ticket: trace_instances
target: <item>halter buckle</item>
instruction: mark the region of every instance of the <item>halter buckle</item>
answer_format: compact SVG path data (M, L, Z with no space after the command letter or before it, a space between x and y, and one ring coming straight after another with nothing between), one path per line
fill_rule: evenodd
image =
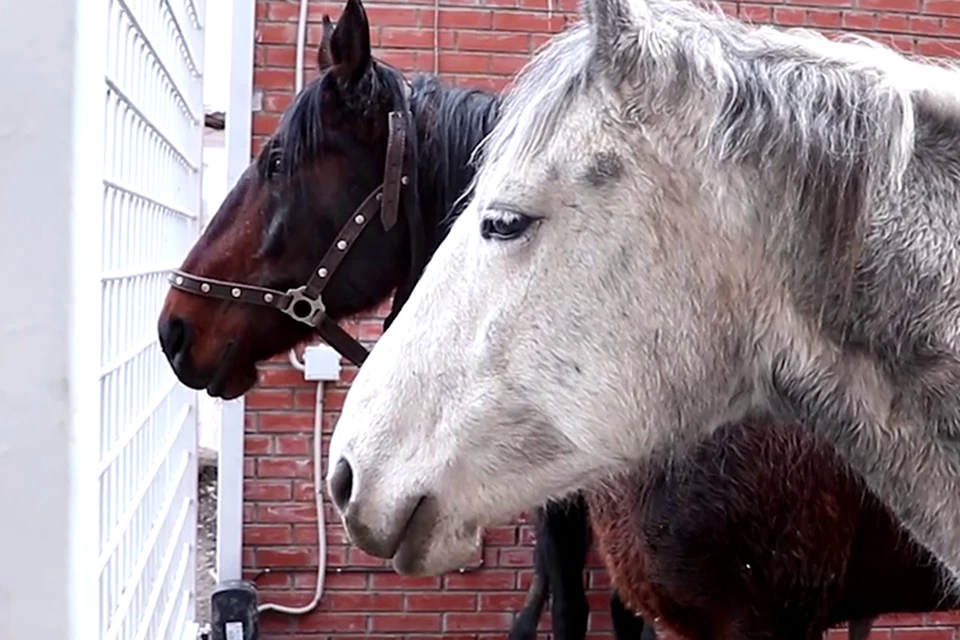
M295 320L313 327L319 326L321 320L325 314L325 306L320 298L312 298L304 294L307 285L288 290L286 293L288 300L286 305L277 308Z

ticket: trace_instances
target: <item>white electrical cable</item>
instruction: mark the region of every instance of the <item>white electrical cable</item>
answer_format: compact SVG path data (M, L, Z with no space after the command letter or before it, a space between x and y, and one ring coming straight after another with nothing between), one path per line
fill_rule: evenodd
M321 459L322 449L322 435L324 392L324 383L321 379L317 384L317 392L314 417L314 462L313 469L315 500L317 515L318 557L317 583L313 599L306 605L299 607L290 607L273 603L264 603L258 607L258 612L273 611L294 615L300 615L308 613L318 606L323 594L326 570L327 553L326 546L324 505L323 500ZM304 371L305 365L299 361L295 351L291 349L289 353L291 362L295 368Z
M321 379L317 384L314 421L314 461L313 470L315 501L317 514L318 557L317 582L313 599L306 605L299 607L290 607L273 603L264 603L258 607L258 612L273 611L294 615L306 614L316 608L322 598L325 578L327 557L326 548L325 521L322 484L322 427L324 392L324 383ZM295 94L299 94L303 87L304 73L304 55L306 36L307 17L309 0L300 0L300 6L297 37L295 84ZM291 364L301 372L305 371L305 365L299 361L295 351L291 348L289 355Z
M300 361L295 349L291 348L289 351L289 360L292 366L301 372L305 372L305 363Z
M300 0L300 6L297 37L296 64L295 87L295 95L300 93L303 85L304 71L304 53L306 40L307 12L309 0Z

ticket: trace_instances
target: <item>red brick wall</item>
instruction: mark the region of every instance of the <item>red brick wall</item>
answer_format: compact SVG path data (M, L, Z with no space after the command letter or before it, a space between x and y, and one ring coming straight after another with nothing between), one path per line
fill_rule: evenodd
M392 573L384 564L345 544L343 530L327 504L328 570L324 597L318 611L299 617L270 613L262 616L263 639L363 636L422 638L503 638L530 582L532 551L530 526L520 519L516 525L493 530L486 536L482 570L433 578L403 578ZM246 577L256 579L262 599L296 606L310 601L315 584L317 553L311 458L315 387L291 367L285 354L262 366L261 384L246 397L244 568ZM439 71L450 82L499 89L549 34L560 29L577 2L573 0L499 0L442 0L439 16ZM756 21L861 31L906 50L935 55L960 54L960 0L803 0L791 3L774 2L726 3L725 8ZM298 1L258 0L254 86L263 95L262 111L254 114L254 149L274 128L293 91ZM434 69L434 4L404 0L371 0L366 4L377 54L407 71ZM960 637L954 625L960 617L932 614L885 617L873 637L920 640ZM609 637L607 577L600 564L594 560L588 574L592 612L589 628L595 637ZM327 11L335 20L342 4L312 2L309 13L307 79L313 78L320 17ZM325 395L324 451L354 369L347 365L341 383L329 386ZM354 334L370 342L377 338L384 309L346 325ZM550 629L547 614L540 628Z

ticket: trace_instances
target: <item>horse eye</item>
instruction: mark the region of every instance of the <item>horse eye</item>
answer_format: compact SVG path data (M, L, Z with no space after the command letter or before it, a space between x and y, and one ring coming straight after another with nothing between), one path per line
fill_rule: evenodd
M271 157L268 166L268 175L272 177L273 176L280 172L282 165L282 160L279 155L275 155Z
M492 239L504 241L516 239L524 234L534 222L535 218L524 214L513 212L505 214L500 214L493 217L484 218L481 223L481 236L485 239Z

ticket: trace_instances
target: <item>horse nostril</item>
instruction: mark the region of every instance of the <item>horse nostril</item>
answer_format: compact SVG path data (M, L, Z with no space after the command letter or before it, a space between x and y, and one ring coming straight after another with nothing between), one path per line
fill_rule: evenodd
M345 509L349 503L352 492L353 473L350 464L345 458L341 458L337 463L329 482L330 493L335 506L341 511Z
M159 338L162 350L169 358L174 359L179 355L189 350L192 342L192 329L188 323L180 317L174 316L161 323L159 330Z

